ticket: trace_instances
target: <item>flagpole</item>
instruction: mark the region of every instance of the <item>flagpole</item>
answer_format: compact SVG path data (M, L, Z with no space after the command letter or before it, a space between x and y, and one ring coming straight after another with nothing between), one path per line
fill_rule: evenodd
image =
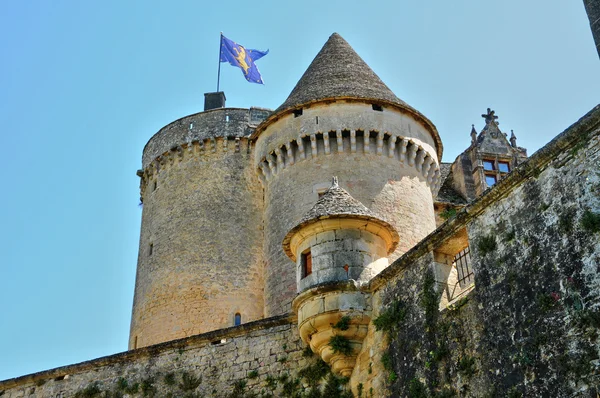
M219 56L218 73L217 88L217 92L219 92L220 78L220 71L221 59L220 61L221 55L222 41L223 35L221 31L220 33L220 37L219 52Z

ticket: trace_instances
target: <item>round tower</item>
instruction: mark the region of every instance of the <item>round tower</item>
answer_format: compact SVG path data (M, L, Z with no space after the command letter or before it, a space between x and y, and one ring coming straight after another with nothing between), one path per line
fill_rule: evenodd
M185 117L166 126L153 136L145 146L143 154L143 169L137 172L141 179L141 198L143 205L140 245L129 345L130 349L146 346L263 318L263 285L262 216L263 206L262 189L252 165L251 144L248 138L254 128L270 111L255 109L218 108Z
M370 294L357 289L388 265L388 256L394 252L400 237L391 225L377 216L338 185L336 177L332 185L292 230L288 232L283 242L283 249L292 261L296 262L296 283L299 294L293 301L293 307L298 316L298 325L301 339L338 373L344 376L350 376L368 330L371 315Z
M390 257L390 262L406 251L435 228L433 194L439 187L440 173L438 164L442 154L441 141L434 125L423 115L396 97L340 35L333 34L315 58L286 101L258 127L251 138L255 139L255 166L265 189L265 315L270 316L288 312L292 300L296 294L295 268L284 252L281 244L286 234L317 201L319 197L329 186L329 176L337 175L342 186L347 187L349 193L401 232L399 243Z

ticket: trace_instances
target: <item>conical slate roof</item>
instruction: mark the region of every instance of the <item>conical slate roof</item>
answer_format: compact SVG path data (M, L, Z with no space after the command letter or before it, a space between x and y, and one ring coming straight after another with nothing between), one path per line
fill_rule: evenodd
M333 33L296 85L287 99L266 119L256 128L251 136L254 140L272 123L291 111L317 102L340 99L347 100L362 100L373 103L394 106L408 112L425 126L430 132L435 141L439 159L442 159L443 146L437 130L431 121L418 111L397 97L339 34Z
M321 50L314 59L287 99L275 112L324 99L344 97L361 98L376 100L382 100L400 105L404 107L410 107L397 97L392 92L352 48L338 33L333 33Z
M289 257L295 261L295 253L292 252L291 243L292 237L301 230L322 220L332 218L339 218L364 220L365 227L369 224L375 224L381 226L381 230L385 230L389 233L388 250L389 254L394 251L399 241L399 236L395 228L390 224L376 215L359 201L355 199L346 191L338 185L337 177L334 177L332 185L306 214L302 218L297 225L288 232L282 243L284 250Z
M304 215L298 224L302 224L325 217L338 216L362 216L376 219L380 219L376 215L359 201L355 199L345 190L338 185L337 181L334 177L334 183L322 196L308 212Z

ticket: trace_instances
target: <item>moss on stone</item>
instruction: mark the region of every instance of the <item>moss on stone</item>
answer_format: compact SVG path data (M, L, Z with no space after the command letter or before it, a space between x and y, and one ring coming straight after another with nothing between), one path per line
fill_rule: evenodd
M403 322L406 317L406 307L400 300L395 301L376 318L372 321L377 331L389 332L398 327Z
M490 235L485 235L487 236L482 236L477 242L477 248L481 256L484 256L496 250L497 246L496 240L494 236Z
M592 212L588 208L583 214L580 221L582 228L586 231L590 233L596 233L600 232L600 214Z

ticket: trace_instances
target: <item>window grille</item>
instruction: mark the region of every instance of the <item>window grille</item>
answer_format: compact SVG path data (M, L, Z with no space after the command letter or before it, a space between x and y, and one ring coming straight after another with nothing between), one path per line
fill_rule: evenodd
M468 246L467 247L455 255L453 265L456 267L458 275L458 282L461 288L463 288L473 283L473 272L471 266L471 261L470 250Z
M457 281L451 285L446 284L446 291L448 302L454 301L471 290L470 288L474 282L474 276L471 264L470 248L467 247L455 255L452 266L456 269L457 277Z

